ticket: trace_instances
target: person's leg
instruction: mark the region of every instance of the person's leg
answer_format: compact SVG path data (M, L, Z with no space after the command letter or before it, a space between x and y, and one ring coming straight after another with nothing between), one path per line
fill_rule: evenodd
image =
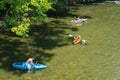
M27 64L27 68L29 72L30 70L30 64Z

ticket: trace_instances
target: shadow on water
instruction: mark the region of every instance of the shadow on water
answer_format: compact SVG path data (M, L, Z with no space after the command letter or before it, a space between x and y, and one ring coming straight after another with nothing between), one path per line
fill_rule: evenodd
M86 19L91 18L93 17L86 15L84 15L74 14L74 12L70 13L72 12L66 12L64 11L63 13L59 13L59 15L57 12L53 12L52 14L52 12L48 13L48 15L49 17L58 18L70 17L73 18L77 17L84 18L88 18ZM76 12L75 11L75 13L76 13ZM61 16L61 14L62 14L62 15Z
M67 24L63 21L55 20L53 21L52 21L48 23L44 23L40 26L38 25L34 25L31 30L32 34L29 35L33 36L34 40L34 42L36 42L34 45L37 47L41 47L43 49L52 49L58 47L64 46L69 44L70 43L65 40L68 39L68 34L65 30L69 29L70 30L72 31L72 27L69 27L71 26Z
M29 57L36 56L39 63L47 64L45 63L48 62L54 57L55 53L46 52L46 50L50 50L55 48L65 46L70 44L71 42L66 41L70 38L68 38L68 33L65 32L65 30L72 30L67 23L57 20L55 20L48 23L44 23L40 25L33 25L31 29L30 36L29 38L22 38L18 37L11 33L7 33L7 31L4 31L0 30L0 67L1 69L6 71L11 72L14 74L19 75L19 76L25 73L24 71L17 70L13 69L12 64L13 62L26 61Z
M55 10L50 10L47 12L47 16L55 18L61 18L70 17L75 18L75 17L88 18L86 19L91 18L93 17L86 15L84 15L76 14L78 10L79 12L83 5L89 4L87 5L94 5L92 4L97 1L92 0L94 1L79 1L74 5L70 5L64 4L64 6L62 5L57 5L53 6ZM101 0L97 0L99 1ZM74 13L75 13L75 14L74 15Z

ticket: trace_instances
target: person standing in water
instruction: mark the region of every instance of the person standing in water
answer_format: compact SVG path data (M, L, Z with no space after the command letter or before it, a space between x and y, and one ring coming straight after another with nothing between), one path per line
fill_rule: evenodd
M31 65L35 66L34 63L34 59L35 61L36 57L31 57L33 58L29 58L26 62L26 65L29 72L31 68Z

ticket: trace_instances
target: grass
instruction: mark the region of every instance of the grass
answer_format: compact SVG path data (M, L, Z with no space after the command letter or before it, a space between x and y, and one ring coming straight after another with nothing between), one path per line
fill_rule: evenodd
M120 26L119 28L120 22L120 15L119 8L120 10L120 5L108 4L100 5L102 4L98 5L80 5L78 8L77 12L75 12L70 15L62 17L58 17L54 18L50 17L48 23L40 24L42 25L37 24L32 27L31 33L29 38L25 39L22 39L18 37L14 36L14 34L10 33L4 33L6 32L1 30L0 39L0 80L54 80L119 80L120 67L120 46L119 48L120 42ZM23 61L30 57L34 55L38 57L38 61L41 63L45 64L49 67L48 68L42 71L37 71L28 73L23 71L16 70L12 68L11 64L16 61ZM72 45L72 41L68 36L69 33L76 34L80 34L82 38L82 39L86 39L88 44L86 46L80 45L82 44L76 45ZM81 25L83 26L77 26L70 24L70 20L79 15L80 16L88 19L89 20Z

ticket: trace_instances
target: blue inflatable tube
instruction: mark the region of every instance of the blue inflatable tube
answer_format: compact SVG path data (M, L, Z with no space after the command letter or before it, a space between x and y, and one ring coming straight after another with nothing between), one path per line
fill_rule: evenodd
M28 70L26 64L26 62L16 62L11 65L16 69L24 70ZM47 68L47 66L42 64L37 63L37 64L34 65L36 66L30 65L30 70L39 70Z

